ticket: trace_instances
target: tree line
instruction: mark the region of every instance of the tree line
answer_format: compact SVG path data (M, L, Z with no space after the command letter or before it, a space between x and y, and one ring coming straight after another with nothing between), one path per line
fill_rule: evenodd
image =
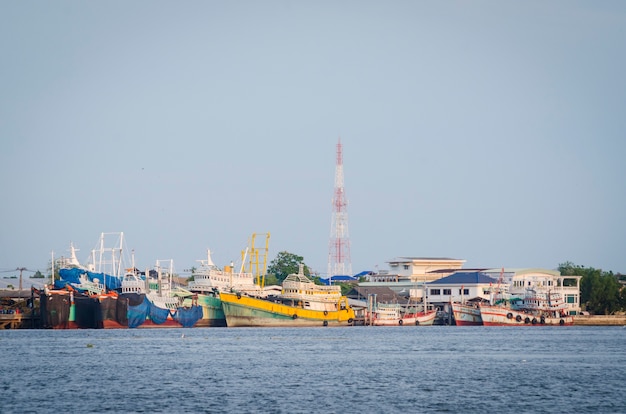
M611 271L607 272L589 267L580 266L568 261L559 265L558 269L563 276L582 276L580 284L580 297L582 309L593 314L599 314L608 315L626 311L626 286L619 281L626 281L626 275L615 274Z

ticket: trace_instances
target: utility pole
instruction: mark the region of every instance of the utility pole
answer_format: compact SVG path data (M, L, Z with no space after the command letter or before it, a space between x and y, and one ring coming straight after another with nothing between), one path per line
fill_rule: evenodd
M16 268L16 271L20 271L19 284L19 290L21 296L22 286L22 272L27 269L23 267L18 267L20 268Z

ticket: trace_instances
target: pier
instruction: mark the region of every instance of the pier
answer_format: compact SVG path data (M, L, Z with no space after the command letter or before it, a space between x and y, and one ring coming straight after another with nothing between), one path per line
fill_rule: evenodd
M579 326L622 326L626 325L626 315L576 315L574 318L574 325Z
M0 329L30 329L39 327L39 317L34 315L34 317L29 314L21 313L0 313Z

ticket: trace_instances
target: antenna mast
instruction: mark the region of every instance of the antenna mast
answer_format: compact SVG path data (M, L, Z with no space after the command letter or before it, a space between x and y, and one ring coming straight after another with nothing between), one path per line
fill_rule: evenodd
M332 202L332 209L331 232L329 244L328 275L329 278L335 275L352 275L352 270L350 254L350 245L348 229L347 204L347 200L345 196L344 183L343 166L342 145L339 137L337 146L334 194Z

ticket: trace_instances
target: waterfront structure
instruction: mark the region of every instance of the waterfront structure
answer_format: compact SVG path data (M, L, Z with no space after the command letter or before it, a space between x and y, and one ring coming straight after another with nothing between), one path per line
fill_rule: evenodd
M428 295L429 302L434 304L443 305L453 302L463 303L471 299L486 302L493 302L496 294L505 294L510 297L524 297L530 288L542 293L557 293L562 296L566 306L566 312L571 315L580 315L580 276L562 276L559 271L537 268L515 269L498 268L468 273L461 272L427 283Z
M422 291L425 283L432 281L451 274L462 269L465 260L446 258L410 257L397 257L387 262L390 270L384 270L367 275L368 281L359 283L359 286L366 287L388 287L403 296L418 299L423 297Z

